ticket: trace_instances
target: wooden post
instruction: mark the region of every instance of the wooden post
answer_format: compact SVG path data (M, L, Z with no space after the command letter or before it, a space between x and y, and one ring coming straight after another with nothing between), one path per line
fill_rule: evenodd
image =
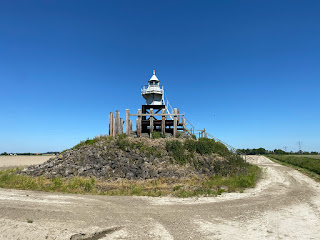
M163 113L161 124L161 131L164 136L165 132L165 127L166 129L165 122L165 118L164 113L165 115L165 109L162 109L162 115Z
M130 134L130 110L128 109L126 109L126 117L125 121L126 125L126 135L129 136Z
M130 134L132 131L132 120L130 120L130 125L129 130L130 128Z
M141 109L138 109L138 117L136 121L137 136L137 137L141 137L141 129L142 127L141 116L139 116L141 113Z
M124 122L123 118L120 118L120 134L123 134L123 128Z
M153 126L153 108L150 108L150 115L151 113L150 120L150 138L152 138Z
M138 109L138 117L136 122L137 136L137 137L141 137L142 122L141 119L142 119L141 116L139 116L141 113L141 109Z
M185 118L183 115L181 118L183 127L186 127L186 123Z
M177 134L177 108L174 108L174 125L173 134L173 138L176 138Z
M140 136L141 138L141 127L139 118L137 118L136 121L136 129L138 139Z
M114 136L118 135L119 133L120 135L120 111L118 110L117 109L116 114L114 121L115 126L114 127Z
M109 115L109 136L113 136L113 112L110 112Z

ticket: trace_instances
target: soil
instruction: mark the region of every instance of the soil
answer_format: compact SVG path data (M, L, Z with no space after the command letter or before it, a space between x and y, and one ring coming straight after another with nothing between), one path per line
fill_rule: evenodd
M54 156L52 155L47 155L43 156L0 156L0 168L17 167L21 168L26 166L33 165L42 164Z
M242 193L227 193L217 197L178 199L180 198L164 197L154 198L150 197L102 196L62 194L31 191L0 189L0 239L124 239L249 239L320 239L320 184L312 179L293 169L273 162L263 156L254 156L251 161L264 169L264 177L255 188L246 190Z

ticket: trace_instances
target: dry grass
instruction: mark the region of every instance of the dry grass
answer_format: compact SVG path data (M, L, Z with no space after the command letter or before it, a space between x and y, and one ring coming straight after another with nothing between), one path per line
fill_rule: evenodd
M202 177L196 177L180 179L174 178L164 178L141 180L129 180L123 179L115 181L104 181L93 178L84 178L80 177L68 178L61 178L47 179L43 177L34 177L16 174L17 169L0 170L0 187L5 188L10 188L28 190L33 190L53 192L62 192L88 194L111 195L126 195L149 196L172 196L181 197L204 196L215 196L225 192L241 191L245 188L250 187L254 187L256 182L260 175L260 169L255 166L251 166L248 174L243 175L224 177L220 176Z

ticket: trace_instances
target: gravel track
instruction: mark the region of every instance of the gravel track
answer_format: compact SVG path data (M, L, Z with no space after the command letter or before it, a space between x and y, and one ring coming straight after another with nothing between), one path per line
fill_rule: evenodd
M167 197L156 198L146 197L129 197L121 196L117 197L47 193L30 191L0 189L0 239L122 239L262 239L320 239L320 184L299 172L290 168L277 164L262 156L254 156L251 161L264 169L264 176L254 189L248 189L242 193L229 193L218 197L182 199Z

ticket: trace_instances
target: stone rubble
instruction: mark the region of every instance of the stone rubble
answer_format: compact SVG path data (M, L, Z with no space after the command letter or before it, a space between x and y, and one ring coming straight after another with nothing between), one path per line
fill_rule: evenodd
M174 161L172 156L165 150L165 139L150 139L144 138L131 140L137 141L141 141L146 145L153 145L157 150L161 150L162 156L160 157L148 154L137 149L132 149L128 148L124 150L120 149L115 138L109 139L104 138L92 144L84 144L79 147L74 147L61 153L61 154L50 159L43 164L31 166L20 171L20 174L36 176L43 176L47 178L64 177L75 177L73 176L89 177L93 176L100 179L149 179L161 177L174 177L179 178L205 174L211 174L215 171L211 163L217 160L222 160L217 156L203 156L196 154L197 161L201 163L201 168L197 169L191 164L180 165Z

